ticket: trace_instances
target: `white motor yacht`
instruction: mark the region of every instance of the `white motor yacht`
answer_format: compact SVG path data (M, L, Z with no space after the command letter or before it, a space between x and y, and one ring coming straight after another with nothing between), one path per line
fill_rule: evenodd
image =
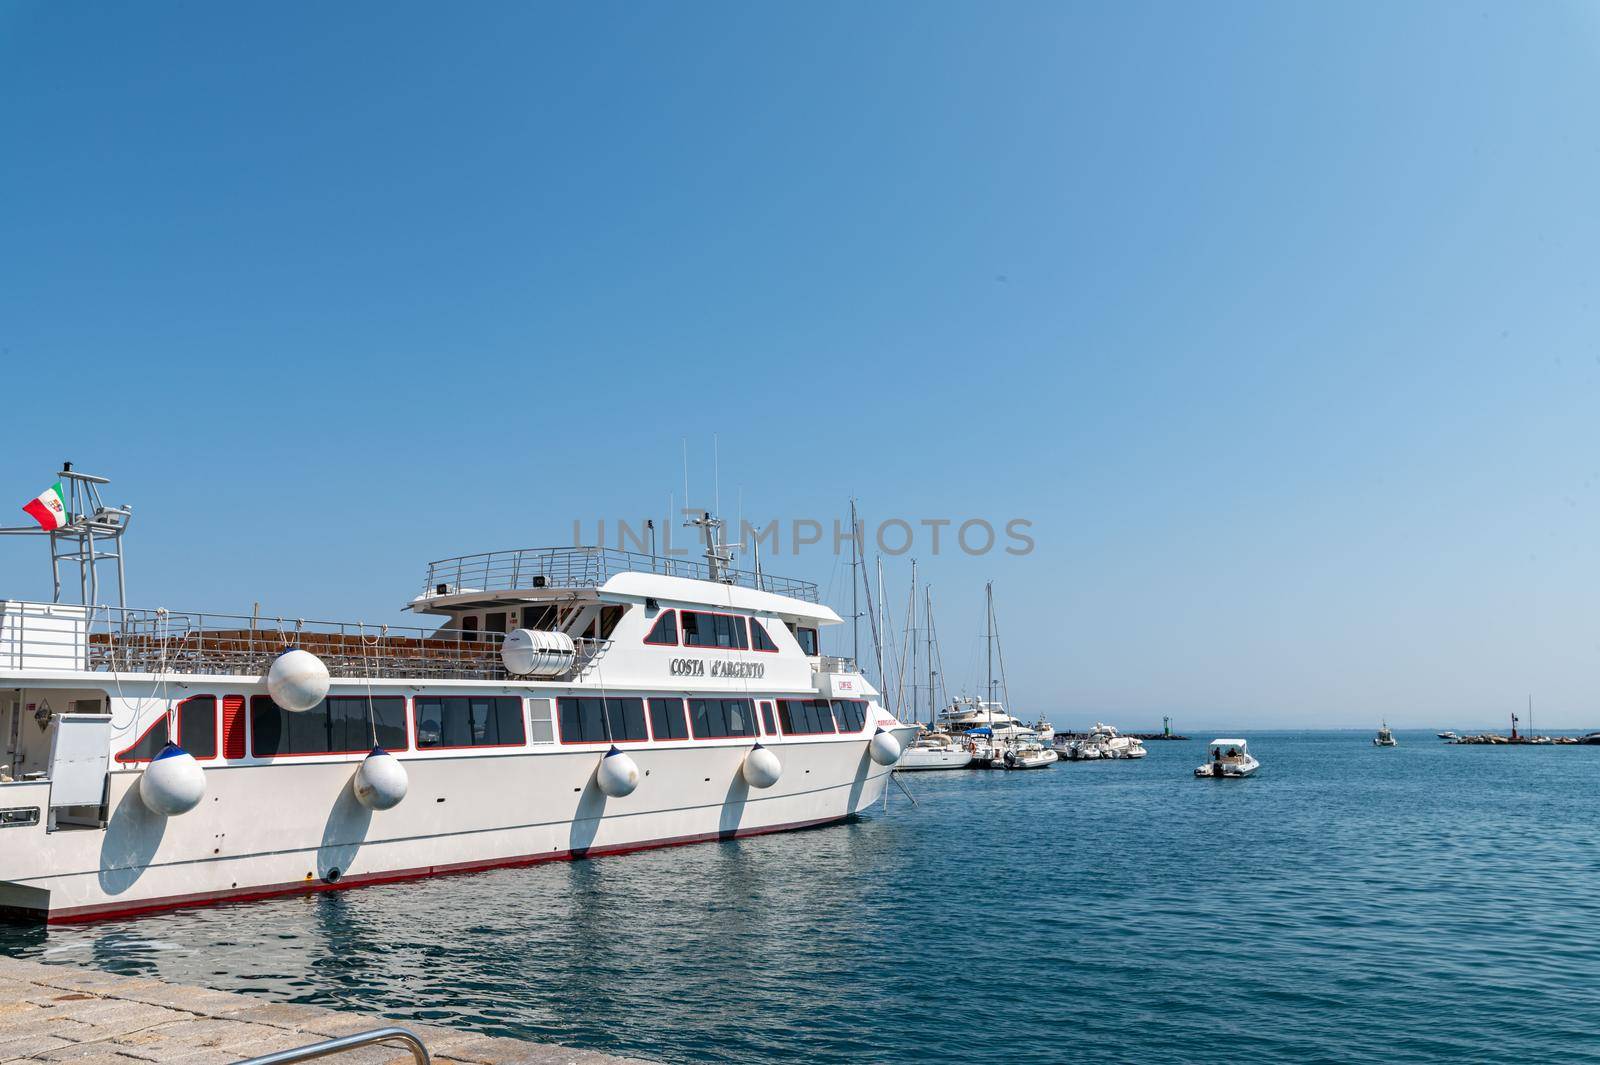
M1260 764L1249 751L1246 740L1239 738L1221 738L1212 740L1208 747L1210 756L1208 761L1194 770L1196 778L1235 779L1251 776L1259 770Z
M1004 768L1012 770L1039 769L1045 768L1055 763L1058 759L1055 751L1035 741L1029 741L1013 744L1005 750L1000 761Z
M736 569L715 517L694 520L706 537L705 562L574 546L499 552L434 561L409 609L427 623L411 627L125 607L120 542L131 510L102 503L104 481L67 466L32 528L0 532L52 536L57 591L77 583L83 603L0 600L0 766L0 908L60 924L180 907L718 840L845 821L876 803L914 726L897 721L852 662L819 654L819 629L841 622L813 584ZM76 583L60 579L69 561L82 562ZM109 573L118 606L100 601Z

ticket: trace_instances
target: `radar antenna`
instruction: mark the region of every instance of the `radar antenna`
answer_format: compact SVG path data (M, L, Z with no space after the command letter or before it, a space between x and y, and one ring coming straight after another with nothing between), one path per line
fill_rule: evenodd
M100 563L110 563L115 569L118 607L126 608L126 587L122 537L131 519L131 506L108 506L102 500L99 489L110 479L73 471L71 462L64 462L58 474L69 518L65 525L55 530L24 526L0 527L0 534L48 536L50 544L53 582L53 602L62 603L62 564L76 564L79 572L80 602L87 606L101 605L98 569Z

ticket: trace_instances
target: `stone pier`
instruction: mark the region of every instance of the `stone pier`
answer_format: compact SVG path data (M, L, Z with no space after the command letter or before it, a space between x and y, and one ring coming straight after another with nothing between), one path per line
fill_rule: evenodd
M43 964L0 956L0 1065L44 1063L58 1065L230 1065L252 1057L397 1023L419 1034L438 1065L621 1065L626 1059L559 1046L492 1037L459 1030L315 1007L262 1001L239 994L169 984L157 979L121 976L83 968ZM326 1059L332 1065L413 1065L408 1049L384 1047L360 1048Z

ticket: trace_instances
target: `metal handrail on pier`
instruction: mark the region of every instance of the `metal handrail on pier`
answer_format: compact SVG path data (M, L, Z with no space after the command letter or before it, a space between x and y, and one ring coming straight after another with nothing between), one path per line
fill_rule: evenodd
M318 1043L248 1059L239 1065L286 1065L318 1059L350 1050L387 1042L403 1042L411 1052L416 1065L431 1065L431 1057L420 1037L406 1028L393 1026L333 1039Z

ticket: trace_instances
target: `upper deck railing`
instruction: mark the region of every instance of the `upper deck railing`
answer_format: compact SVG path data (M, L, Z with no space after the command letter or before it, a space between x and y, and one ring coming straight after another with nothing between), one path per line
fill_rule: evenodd
M599 586L613 576L624 573L650 573L706 581L714 580L709 565L703 561L594 547L522 549L475 554L429 563L424 595L437 594L443 585L446 594L473 591L513 591L538 588L583 588ZM723 569L719 581L814 603L820 602L817 584L745 570Z
M418 628L357 622L330 622L175 611L32 603L0 600L0 669L263 676L278 653L295 646L321 657L332 677L350 679L517 680L506 671L500 657L501 636L468 631ZM580 678L611 645L610 641L575 637L576 656L572 668L558 679Z

